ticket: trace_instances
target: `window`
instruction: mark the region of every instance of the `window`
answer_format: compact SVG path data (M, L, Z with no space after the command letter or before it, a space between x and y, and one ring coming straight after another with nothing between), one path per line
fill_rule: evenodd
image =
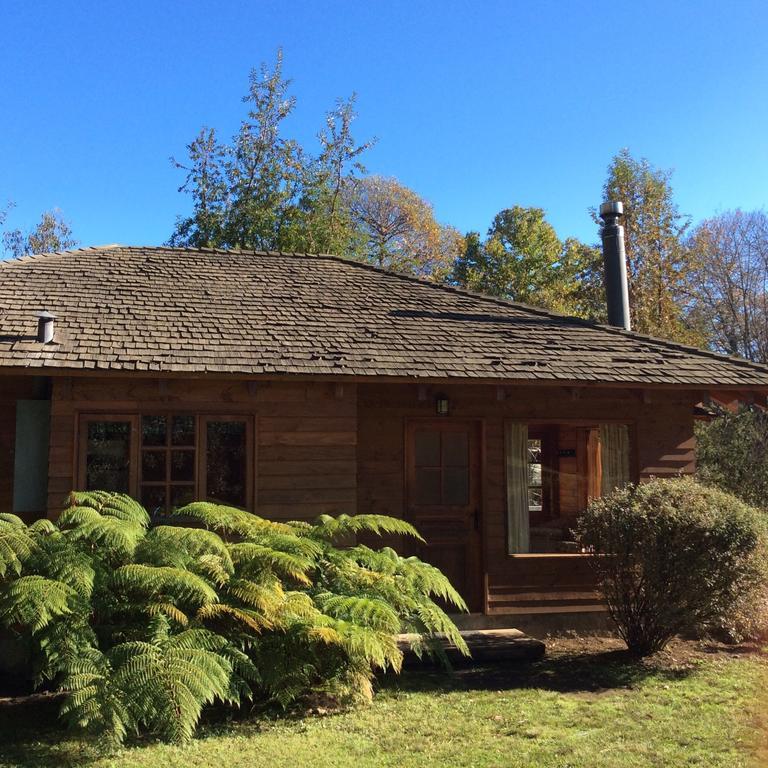
M572 535L576 520L590 499L607 493L631 480L632 439L629 425L615 422L598 424L574 420L561 423L524 423L512 421L505 422L505 459L507 518L507 550L509 554L534 553L566 553L578 551Z
M467 506L470 500L470 464L469 433L465 431L418 429L415 433L414 479L415 501L419 506Z
M143 415L141 421L140 502L151 512L165 511L185 505L195 499L196 481L196 430L195 417L188 414L156 415Z
M543 510L544 496L543 477L543 464L542 443L541 439L528 439L527 444L528 468L528 507L529 513L541 513Z
M84 474L84 486L87 490L94 489L127 493L130 489L132 464L131 457L131 449L132 419L110 419L101 420L89 420L85 422L84 456L82 462Z
M81 416L80 486L87 490L107 490L127 493L138 499L151 514L162 514L196 500L208 500L243 508L250 506L252 495L251 449L252 440L251 419L247 416L214 416L184 413L164 412L125 416Z

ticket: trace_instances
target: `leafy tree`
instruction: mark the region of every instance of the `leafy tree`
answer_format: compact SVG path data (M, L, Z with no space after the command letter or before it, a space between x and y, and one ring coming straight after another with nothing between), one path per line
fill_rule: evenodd
M768 362L768 215L763 211L745 212L736 209L705 220L696 226L687 241L693 268L693 282L697 286L695 313L714 350L764 363Z
M763 409L753 406L743 405L735 412L720 408L719 416L708 422L699 422L696 426L696 455L697 471L702 482L721 488L737 496L752 506L768 510L768 415Z
M221 247L315 251L346 250L351 239L339 202L342 189L355 174L364 171L359 158L372 142L356 145L350 129L355 116L353 98L339 102L326 117L325 129L318 136L321 148L317 156L311 156L296 139L285 137L285 122L295 108L295 98L289 94L290 81L284 78L282 51L278 51L274 68L263 65L251 72L248 92L243 100L248 106L248 114L230 143L220 141L214 129L204 128L187 147L187 162L171 161L186 172L186 180L179 190L192 195L193 214L178 219L169 244L197 247Z
M541 209L515 206L497 213L489 230L487 239L483 242L478 233L469 233L466 238L464 252L455 262L453 277L458 284L481 292L557 311L588 317L599 316L604 302L598 298L602 288L599 250L581 243L573 237L562 243Z
M70 249L78 245L78 241L73 237L71 228L63 218L58 208L42 213L41 219L35 228L26 233L19 229L10 230L3 233L2 238L3 247L6 253L12 257L17 258L25 255L58 251ZM5 211L0 218L0 226L5 220Z
M66 693L60 715L74 726L95 731L113 743L121 743L130 732L147 731L165 740L182 741L192 736L204 706L215 702L234 705L249 699L286 705L313 690L343 698L370 697L374 670L400 669L403 655L395 637L400 631L413 633L412 648L417 652L440 652L439 632L467 653L465 642L436 600L466 609L463 601L439 570L413 557L403 558L390 548L374 549L354 542L357 535L419 536L407 522L378 515L323 515L313 523L269 521L236 509L196 501L175 513L196 527L167 524L150 528L147 512L133 500L118 493L71 493L69 504L55 523L44 519L27 526L14 515L0 515L0 623L33 646L37 683L51 679Z
M655 168L645 159L636 160L625 148L612 159L603 189L604 199L623 201L625 214L622 222L624 226L632 329L638 332L687 343L703 343L703 338L692 322L690 312L693 299L689 254L683 244L683 238L689 225L689 219L681 214L674 199L670 172Z
M361 234L363 241L362 258L380 267L417 275L439 281L446 279L463 244L463 239L455 228L438 224L431 204L395 179L381 176L370 176L359 179L345 187L345 206L352 224Z

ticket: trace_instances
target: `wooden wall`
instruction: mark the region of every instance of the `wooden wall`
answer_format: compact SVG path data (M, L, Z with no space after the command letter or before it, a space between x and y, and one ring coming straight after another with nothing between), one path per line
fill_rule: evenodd
M196 411L212 414L251 414L255 417L256 451L256 513L274 519L311 518L322 513L353 513L356 505L356 390L354 386L329 383L238 382L99 378L55 378L53 392L48 513L53 517L57 514L68 492L76 486L75 431L79 413L113 413L159 409Z
M657 391L649 395L631 390L584 388L575 392L557 387L505 387L460 384L427 388L414 385L395 386L362 384L358 386L358 510L404 516L404 424L408 417L434 417L434 397L439 393L449 396L451 417L477 419L483 424L484 475L482 513L483 555L489 611L522 612L551 602L568 610L597 609L591 578L583 557L555 555L506 555L506 511L503 440L505 419L572 421L572 428L562 430L560 448L576 447L576 421L597 423L608 420L630 421L636 444L635 471L640 479L694 471L693 405L698 399L694 393ZM561 459L560 501L572 506L583 491L577 479L577 458Z
M693 470L693 404L698 398L695 393L655 391L651 395L631 390L586 388L574 391L565 388L455 384L437 387L405 384L339 384L320 382L240 382L63 377L54 379L50 454L49 515L56 516L68 491L76 486L76 426L79 413L112 413L159 409L196 411L214 414L245 413L254 415L256 431L256 513L274 519L311 518L321 513L368 512L404 516L404 430L407 417L434 417L434 398L439 392L450 399L450 418L475 419L481 424L483 464L482 495L483 568L479 575L490 613L599 610L584 557L576 555L507 555L503 440L505 419L561 422L559 448L570 449L577 443L578 425L614 419L631 423L636 447L635 470L638 477L669 476ZM572 508L581 497L578 456L560 459L559 497L562 508ZM0 426L0 435L7 443L10 431Z

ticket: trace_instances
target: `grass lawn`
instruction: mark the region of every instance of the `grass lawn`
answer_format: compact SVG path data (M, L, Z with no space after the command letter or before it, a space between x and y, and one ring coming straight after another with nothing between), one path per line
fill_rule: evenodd
M193 743L183 747L144 743L101 758L91 742L78 741L46 721L44 705L0 706L0 766L53 767L88 764L97 768L193 768L197 767L344 768L442 766L566 768L570 766L723 766L729 768L761 764L756 751L768 757L764 736L758 737L768 670L765 657L679 643L651 662L632 662L610 641L561 641L554 644L542 662L462 670L452 674L419 671L381 680L374 704L348 712L209 723Z

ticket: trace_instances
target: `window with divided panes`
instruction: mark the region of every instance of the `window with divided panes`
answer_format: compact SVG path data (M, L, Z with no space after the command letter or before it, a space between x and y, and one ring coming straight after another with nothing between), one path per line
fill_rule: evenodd
M135 497L153 514L161 514L196 500L204 499L243 508L250 506L253 485L251 417L242 415L220 416L184 413L165 412L110 416L88 415L81 416L80 486L86 490L106 490L127 493Z

